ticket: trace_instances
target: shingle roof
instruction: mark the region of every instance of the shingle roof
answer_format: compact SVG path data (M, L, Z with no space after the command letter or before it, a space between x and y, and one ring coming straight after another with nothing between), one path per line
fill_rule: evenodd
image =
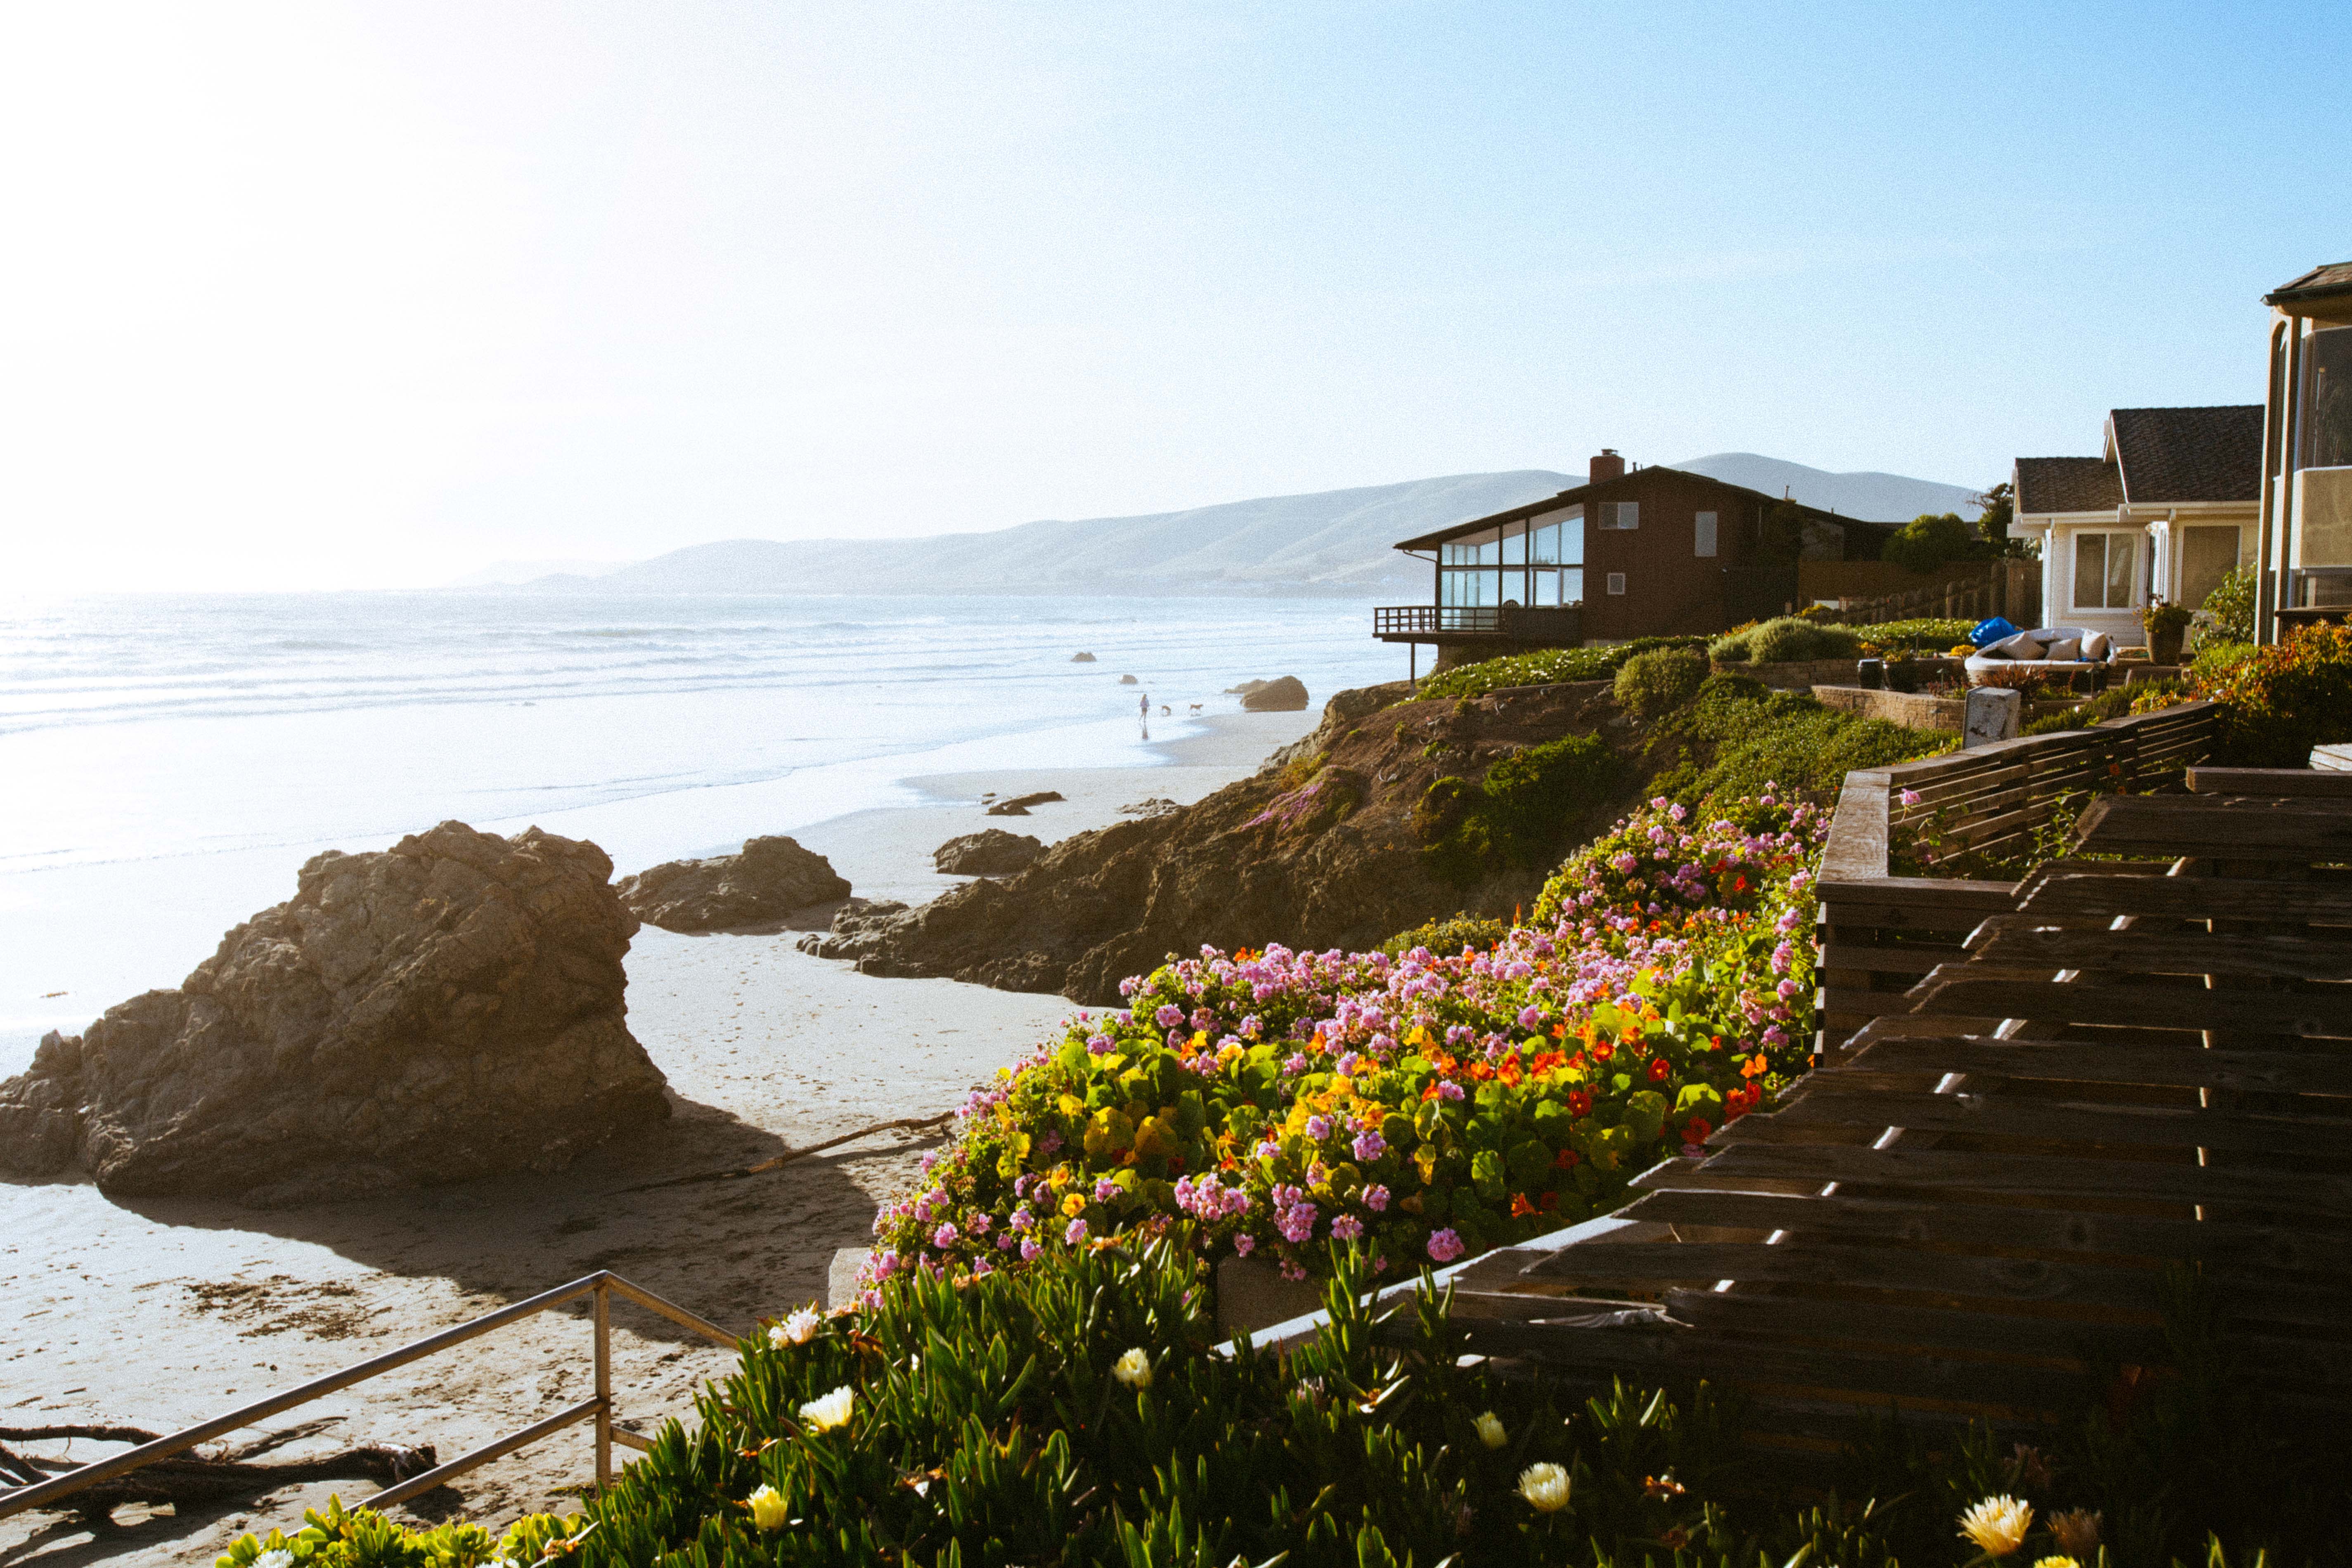
M2015 458L2013 505L2018 516L2069 512L2111 511L2123 503L2124 492L2116 465L2104 458L2046 457Z
M2252 501L2259 499L2264 408L2259 405L2172 408L2115 409L2110 413L2110 449L2120 469L2125 500L2136 507L2205 501Z
M2352 294L2352 261L2320 266L2292 280L2264 297L2263 303L2273 307Z
M1748 498L1777 505L1783 500L1706 475L1654 465L1631 470L1617 479L1565 489L1555 496L1494 514L1460 522L1397 543L1391 547L1401 551L1428 550L1461 534L1529 518L1606 493L1613 494L1640 489L1652 478L1666 475L1704 483ZM1860 521L1791 500L1801 518L1847 528Z

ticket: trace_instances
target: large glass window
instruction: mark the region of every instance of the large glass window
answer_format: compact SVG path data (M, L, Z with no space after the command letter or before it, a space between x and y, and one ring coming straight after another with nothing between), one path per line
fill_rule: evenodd
M1695 557L1715 557L1717 553L1717 513L1712 510L1696 512L1695 526Z
M2223 577L2239 563L2240 531L2236 526L2191 526L2183 528L2176 602L2193 609L2200 607Z
M2301 437L2300 468L2352 467L2352 326L2315 331L2305 342L2302 396L2298 420Z
M2138 534L2126 532L2100 533L2090 532L2076 534L2073 597L2075 609L2129 609L2137 604Z

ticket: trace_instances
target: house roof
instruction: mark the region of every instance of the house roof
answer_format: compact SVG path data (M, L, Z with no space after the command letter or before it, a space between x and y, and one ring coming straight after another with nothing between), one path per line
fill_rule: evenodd
M2078 457L2017 458L2014 462L2014 510L2020 516L2070 512L2112 511L2123 503L2124 493L2116 465L2107 458Z
M1426 550L1460 536L1504 523L1514 522L1617 492L1636 489L1653 477L1666 475L1698 481L1742 497L1779 505L1782 499L1691 471L1654 465L1630 471L1620 478L1565 489L1549 498L1500 512L1460 522L1395 544L1393 548L1402 551ZM1802 518L1842 527L1871 531L1882 536L1894 531L1890 525L1875 524L1791 501Z
M2352 296L2352 260L2315 268L2264 296L2263 303L2278 308L2284 308L2302 303Z
M2264 409L2260 404L2196 407L2116 409L2110 413L2108 451L2120 469L2125 501L2135 506L2158 506L2186 502L2253 501L2259 499Z
M2015 510L2019 516L2113 511L2120 506L2152 507L2204 502L2252 501L2258 500L2264 409L2260 404L2187 407L2114 409L2108 416L2105 457L2019 458L2014 462Z

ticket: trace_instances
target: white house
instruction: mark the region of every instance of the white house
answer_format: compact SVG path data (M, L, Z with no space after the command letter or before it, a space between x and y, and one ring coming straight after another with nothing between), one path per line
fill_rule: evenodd
M2017 458L2012 475L2015 512L2011 532L2042 542L2043 619L2105 632L2135 646L2145 641L2136 614L2152 595L2195 608L2235 565L2255 559L2264 410L2260 405L2115 410L2108 415L2102 457Z

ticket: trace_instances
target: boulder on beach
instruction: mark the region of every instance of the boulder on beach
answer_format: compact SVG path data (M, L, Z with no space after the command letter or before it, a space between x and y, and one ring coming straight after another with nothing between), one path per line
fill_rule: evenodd
M1171 814L1182 809L1174 800L1164 797L1150 797L1146 799L1123 805L1118 808L1118 814L1149 819Z
M1139 684L1137 677L1131 674L1122 674L1119 678L1118 683L1124 686L1131 686Z
M1035 859L1045 847L1034 836L1017 835L1000 829L989 828L974 834L952 837L934 852L934 866L940 872L957 875L1002 876L1020 871Z
M294 898L236 926L176 990L152 991L111 1008L80 1037L47 1036L27 1073L0 1084L0 1169L36 1177L79 1166L110 1195L229 1195L268 1206L517 1171L551 1171L615 1135L640 1131L668 1117L665 1079L625 1026L624 956L638 926L610 884L611 862L597 846L530 829L509 840L450 821L378 853L317 855L301 868Z
M1006 816L1027 815L1029 806L1062 801L1066 798L1058 792L1045 791L1012 797L993 803L986 808L985 815Z
M1078 663L1089 663L1096 662L1096 657L1091 651L1082 651L1073 655L1070 662Z
M848 897L852 885L835 874L826 858L804 848L790 837L770 836L747 839L737 855L665 863L623 879L618 885L619 897L640 920L667 931L692 933L741 929L773 922L798 910Z
M1247 711L1281 711L1302 710L1307 707L1309 699L1307 689L1295 677L1286 676L1266 682L1252 683L1252 689L1243 694L1242 706Z
M810 932L794 943L799 952L828 959L859 960L882 947L886 932L909 910L902 900L852 899L834 915L828 932Z
M1267 685L1266 681L1256 679L1247 679L1235 686L1225 689L1223 694L1245 696Z

